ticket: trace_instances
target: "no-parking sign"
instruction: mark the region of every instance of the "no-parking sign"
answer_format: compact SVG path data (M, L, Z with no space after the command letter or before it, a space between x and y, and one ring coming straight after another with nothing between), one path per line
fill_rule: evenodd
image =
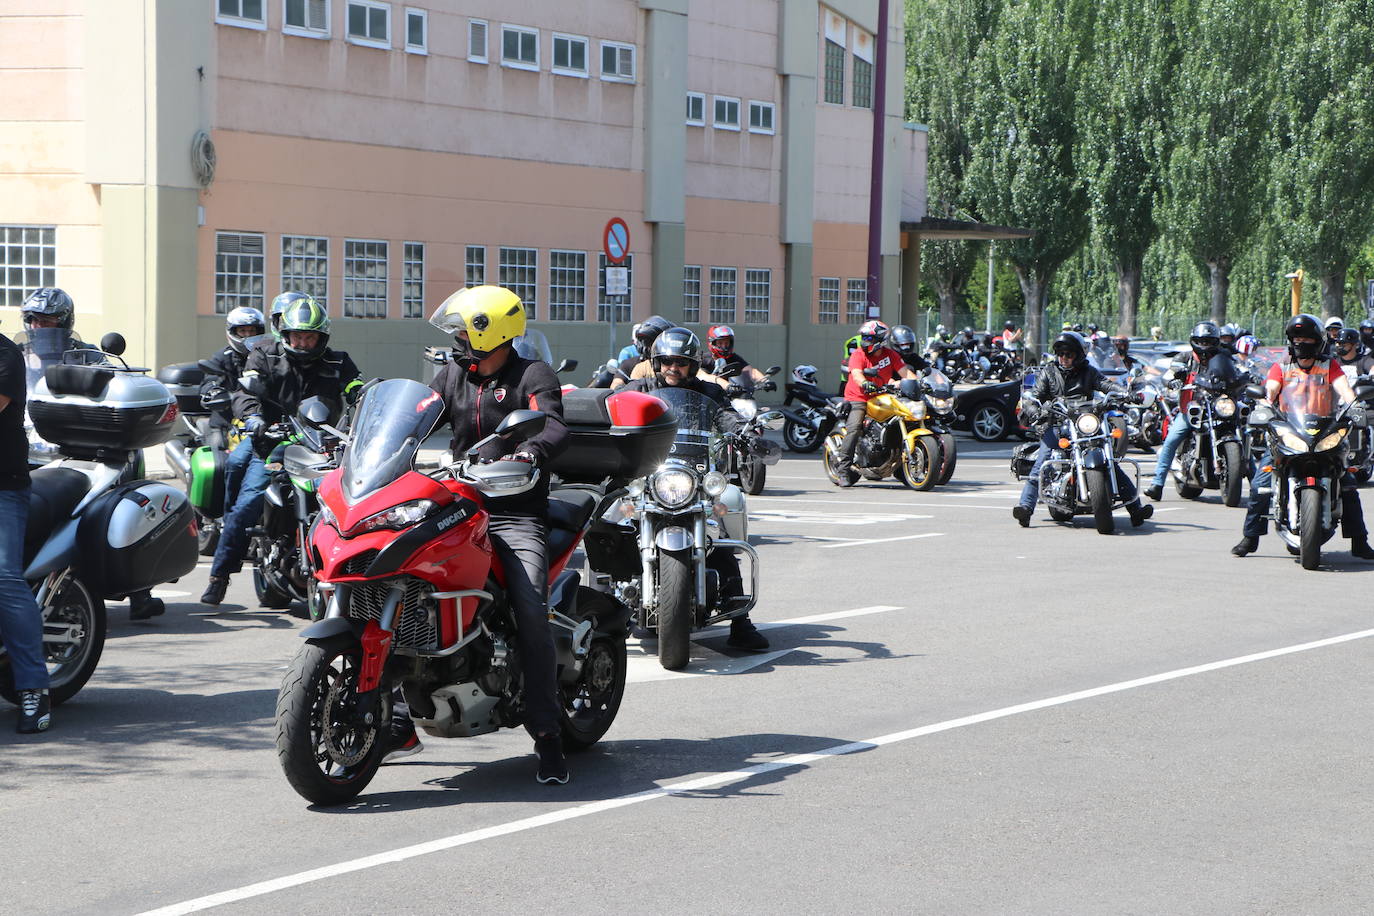
M608 263L618 265L624 262L629 252L630 240L629 228L623 219L616 217L608 221L603 233L603 247Z

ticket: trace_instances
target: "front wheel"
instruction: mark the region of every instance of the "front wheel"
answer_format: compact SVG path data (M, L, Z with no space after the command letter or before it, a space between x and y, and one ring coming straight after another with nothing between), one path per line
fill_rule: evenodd
M221 521L204 515L197 511L196 515L197 527L198 551L200 556L214 556L220 534Z
M1300 561L1303 569L1314 570L1319 567L1323 540L1322 515L1324 491L1316 487L1309 487L1301 490L1299 494L1299 521Z
M690 658L690 634L692 627L692 602L694 591L690 550L672 551L660 550L658 560L658 602L657 606L659 659L662 667L668 670L680 670L686 666Z
M359 708L357 686L361 663L361 649L355 645L344 646L308 643L296 654L280 688L276 710L276 746L279 759L289 784L303 797L315 804L335 806L356 797L369 783L380 765L390 727L390 692L385 689L374 690L366 708Z
M824 438L820 431L808 425L787 419L784 424L782 433L784 442L791 451L799 453L809 453L815 451L820 445Z
M831 483L837 486L841 485L840 477L837 467L838 458L843 437L841 433L834 433L827 439L823 453L823 466L826 474Z
M1221 481L1224 504L1228 507L1240 506L1244 476L1240 443L1232 441L1221 442Z
M288 592L272 584L263 567L266 561L263 556L264 550L260 549L254 552L257 558L254 564L253 575L253 580L256 596L260 606L271 609L286 609L291 605L292 597Z
M80 579L69 575L55 594L49 597L43 610L43 655L49 674L49 695L52 706L61 704L76 694L92 676L102 655L107 629L105 606ZM0 696L12 703L19 702L9 655L0 656Z
M941 467L941 457L938 443L935 436L920 436L905 454L899 464L898 474L905 485L914 490L927 491L933 488L938 480Z
M1113 498L1110 488L1106 470L1099 468L1091 468L1084 471L1089 498L1089 503L1097 531L1101 534L1113 534L1115 526L1112 511Z
M748 455L742 461L739 473L741 489L748 495L757 495L763 492L766 478L766 467L758 456Z
M941 455L942 461L938 484L943 485L947 484L952 478L957 462L957 446L955 438L952 433L941 433L939 437Z

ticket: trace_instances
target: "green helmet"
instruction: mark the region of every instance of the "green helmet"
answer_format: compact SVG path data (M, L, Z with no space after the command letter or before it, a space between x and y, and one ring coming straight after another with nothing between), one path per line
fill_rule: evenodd
M281 314L279 329L282 337L282 346L288 355L298 361L312 362L318 359L327 347L332 324L327 312L316 300L308 296L303 296L288 304ZM294 347L287 340L287 333L292 331L313 332L320 335L316 346L307 350Z
M281 316L290 305L301 300L313 300L308 294L296 291L287 290L275 297L270 306L268 315L269 329L275 339L280 340L280 328Z

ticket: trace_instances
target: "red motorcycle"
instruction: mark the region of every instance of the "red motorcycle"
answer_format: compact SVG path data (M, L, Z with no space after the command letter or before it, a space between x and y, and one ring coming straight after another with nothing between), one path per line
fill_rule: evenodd
M316 804L339 804L355 797L372 779L387 748L394 686L400 687L416 725L435 737L468 737L524 723L522 676L513 616L503 592L504 573L489 541L483 498L524 493L536 484L539 471L523 461L479 463L477 450L497 438L515 444L539 433L546 415L532 410L515 410L484 440L449 467L426 475L412 468L417 450L442 417L443 400L425 384L396 378L372 386L359 404L341 465L322 479L319 488L321 510L309 538L320 590L327 602L327 615L300 634L306 639L283 682L277 702L277 751L287 779L300 795ZM604 735L617 714L625 688L628 609L611 595L580 585L580 573L563 568L598 513L602 494L595 486L554 490L549 502L549 616L556 644L562 739L567 750L587 749Z

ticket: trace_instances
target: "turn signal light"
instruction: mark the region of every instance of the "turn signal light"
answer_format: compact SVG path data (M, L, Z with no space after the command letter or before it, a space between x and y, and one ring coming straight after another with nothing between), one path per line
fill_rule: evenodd
M1118 439L1122 438L1123 434L1123 430L1119 428L1114 428L1111 432L1111 437L1114 439Z
M1069 448L1070 444L1070 440L1066 438L1061 438L1058 442L1058 447L1061 449L1065 449Z
M1273 466L1265 466L1261 469L1266 473L1272 473L1273 469Z

